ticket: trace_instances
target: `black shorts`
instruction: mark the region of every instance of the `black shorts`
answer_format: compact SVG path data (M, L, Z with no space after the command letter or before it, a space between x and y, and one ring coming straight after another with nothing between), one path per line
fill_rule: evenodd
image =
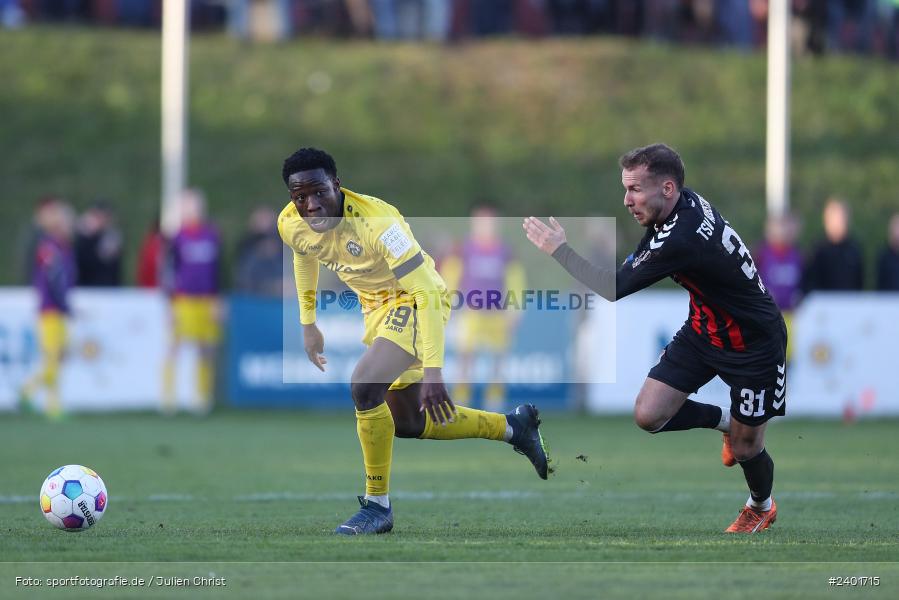
M724 351L713 347L689 330L681 330L666 347L657 363L647 376L685 393L692 394L717 375L730 387L731 416L741 423L752 426L760 425L772 417L785 415L786 389L785 359L786 353L786 332L784 328L782 339L777 339L763 347L742 352Z

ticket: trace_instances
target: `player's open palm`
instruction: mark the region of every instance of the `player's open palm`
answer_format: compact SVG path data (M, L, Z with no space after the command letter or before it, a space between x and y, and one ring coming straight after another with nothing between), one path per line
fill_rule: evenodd
M538 248L547 254L551 255L563 244L567 241L564 229L553 217L550 217L549 224L544 223L535 217L526 217L523 223L523 227L529 240Z
M303 331L304 349L310 361L321 371L325 371L324 365L327 364L327 358L323 355L324 343L324 339L323 335L315 323L303 326Z

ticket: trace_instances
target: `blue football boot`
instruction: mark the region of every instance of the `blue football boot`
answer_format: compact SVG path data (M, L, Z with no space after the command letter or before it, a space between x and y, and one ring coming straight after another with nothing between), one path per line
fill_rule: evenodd
M335 533L345 535L379 534L390 532L393 527L393 516L392 507L386 508L377 503L366 500L363 496L358 497L361 508L356 514L335 529Z
M527 457L533 465L539 477L546 480L548 475L549 467L549 462L544 442L539 430L540 421L538 409L532 404L524 404L517 407L511 412L506 415L507 421L511 425L513 433L509 443L513 445L515 451Z

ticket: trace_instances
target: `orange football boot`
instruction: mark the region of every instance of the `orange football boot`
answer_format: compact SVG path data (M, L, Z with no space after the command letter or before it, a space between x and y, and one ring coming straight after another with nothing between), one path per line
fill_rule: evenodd
M721 459L724 466L729 467L734 466L737 462L730 445L729 434L724 432L723 437L723 444L721 452Z
M744 506L738 517L725 531L727 533L745 533L750 534L765 530L776 520L777 512L776 505L772 498L771 509L768 511L760 511L748 506Z

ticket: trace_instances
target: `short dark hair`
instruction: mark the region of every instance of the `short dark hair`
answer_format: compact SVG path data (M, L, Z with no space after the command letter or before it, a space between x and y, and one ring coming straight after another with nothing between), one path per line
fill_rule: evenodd
M620 157L619 162L621 168L631 170L640 166L645 166L650 174L654 176L667 176L673 178L679 190L684 187L685 177L685 169L682 159L674 149L662 143L658 143L631 150Z
M283 164L282 171L282 175L285 185L287 185L289 178L292 174L304 171L313 170L321 168L331 177L337 177L337 169L333 157L326 152L312 147L299 149L286 159Z

